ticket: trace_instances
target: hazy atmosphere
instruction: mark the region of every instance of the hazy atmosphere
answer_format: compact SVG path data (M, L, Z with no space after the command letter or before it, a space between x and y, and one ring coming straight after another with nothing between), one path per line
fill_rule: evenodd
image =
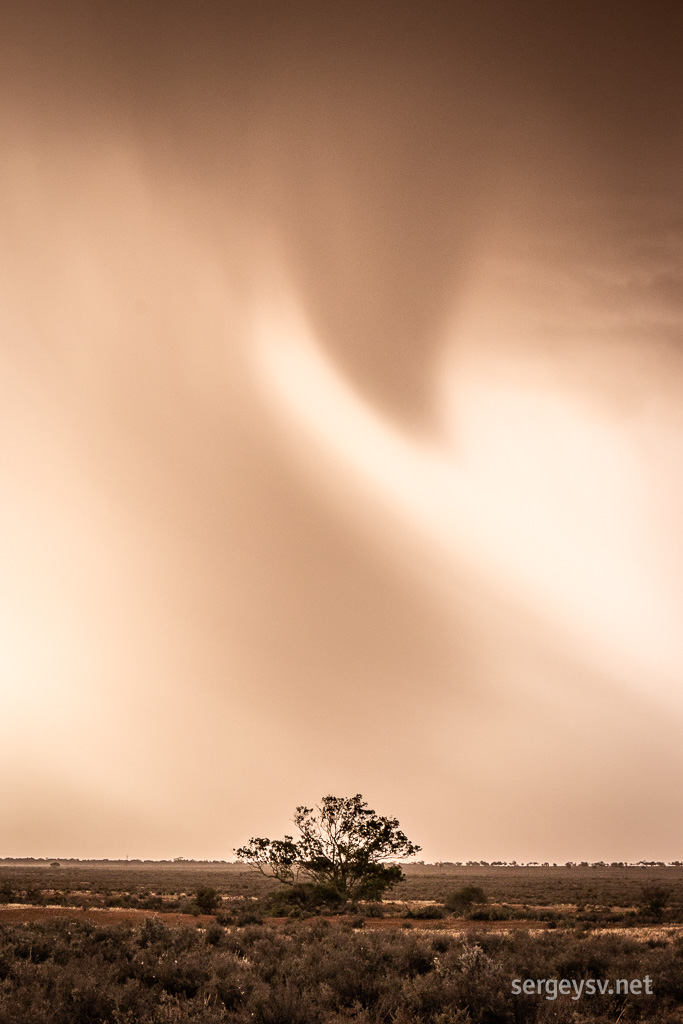
M360 792L377 812L395 814L426 860L680 859L683 799L683 242L681 9L673 5L446 3L66 3L6 5L0 17L0 765L0 856L231 858L248 836L286 833L295 805Z

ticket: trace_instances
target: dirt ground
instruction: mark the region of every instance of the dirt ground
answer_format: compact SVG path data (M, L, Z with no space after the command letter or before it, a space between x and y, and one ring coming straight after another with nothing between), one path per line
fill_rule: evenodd
M55 906L6 905L0 907L0 923L18 923L62 919L80 921L87 921L94 924L125 923L136 924L149 917L158 917L171 927L189 924L205 926L215 921L211 915L195 915L176 913L157 913L145 910L110 908L94 908L86 909Z
M49 920L58 918L77 921L87 921L94 924L125 923L134 924L150 917L158 918L168 926L180 926L185 925L205 927L215 921L211 915L194 915L178 913L160 913L147 910L110 908L94 908L86 909L57 906L35 906L15 904L0 906L0 923L7 922L17 923ZM365 928L375 930L386 930L409 927L413 929L472 931L508 931L532 927L536 929L545 928L544 924L537 921L527 922L522 920L493 922L477 922L464 919L410 920L401 917L365 918ZM285 925L290 918L265 918L266 923L277 927ZM337 917L328 917L329 922L344 920Z
M57 906L36 906L15 904L0 906L0 923L7 922L17 923L49 920L59 918L78 921L87 921L97 924L123 922L133 924L150 917L157 918L169 926L191 925L205 927L214 922L213 916L176 913L160 913L147 910L112 908L94 908L86 909ZM463 919L433 920L407 920L401 917L365 918L366 929L386 930L409 926L414 929L507 931L513 929L533 927L546 927L541 923L520 921L476 922ZM268 925L283 926L291 919L278 917L264 919ZM350 920L329 916L330 921Z

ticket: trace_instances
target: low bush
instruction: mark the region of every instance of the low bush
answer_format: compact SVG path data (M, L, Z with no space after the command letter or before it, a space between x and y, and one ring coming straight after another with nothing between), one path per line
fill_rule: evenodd
M202 914L211 914L214 910L220 898L219 894L213 887L205 886L199 889L195 897L195 902Z
M368 902L363 905L363 912L366 917L375 918L382 918L386 916L386 911L384 905L378 902Z
M639 903L642 912L656 921L660 921L663 917L665 910L671 901L672 897L672 892L667 886L652 884L643 887Z
M327 912L337 912L344 907L345 901L334 887L326 885L319 885L307 883L283 887L264 899L263 903L267 913L272 916L290 916L292 910L298 910L304 913Z
M443 905L433 904L428 904L420 907L408 909L406 913L407 917L419 920L432 920L441 919L446 916L446 910Z
M487 901L487 897L482 887L473 885L469 885L463 887L448 895L445 901L445 905L448 910L454 913L462 913L468 911L473 904L485 904Z

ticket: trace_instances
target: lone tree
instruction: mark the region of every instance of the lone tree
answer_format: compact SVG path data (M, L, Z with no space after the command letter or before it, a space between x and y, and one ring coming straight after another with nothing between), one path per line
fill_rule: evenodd
M385 891L404 877L400 864L385 862L407 858L419 852L420 847L410 842L400 828L397 818L379 817L358 794L348 798L325 796L316 808L298 806L293 820L300 837L285 836L281 841L253 837L247 845L234 851L238 859L255 866L265 875L291 886L305 881L342 899L370 898L379 899Z

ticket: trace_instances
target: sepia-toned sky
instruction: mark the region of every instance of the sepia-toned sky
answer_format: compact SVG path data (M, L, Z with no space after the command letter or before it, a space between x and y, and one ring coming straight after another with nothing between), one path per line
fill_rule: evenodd
M681 12L677 5L444 3L59 2L5 5L0 26L0 856L230 858L251 835L282 835L297 804L360 791L378 812L395 814L427 859L680 859L683 755L683 183Z

